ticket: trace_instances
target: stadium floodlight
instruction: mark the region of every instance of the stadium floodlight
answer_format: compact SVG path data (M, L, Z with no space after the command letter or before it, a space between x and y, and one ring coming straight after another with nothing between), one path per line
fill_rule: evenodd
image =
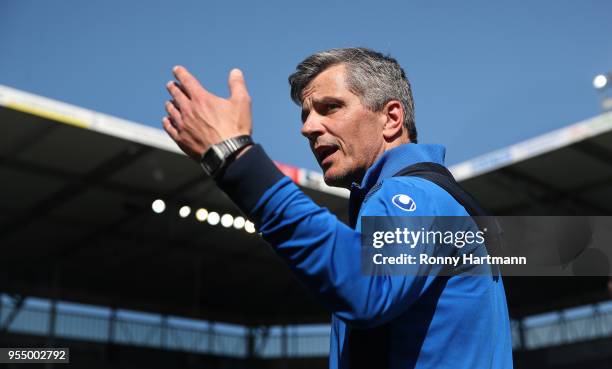
M221 218L221 225L226 228L232 227L234 219L232 215L228 214L224 214Z
M593 81L593 86L597 89L602 89L606 86L608 82L608 78L606 75L600 74L595 77Z
M195 214L197 220L201 222L203 222L207 219L208 215L208 211L206 209L202 208L201 208L197 210Z
M243 217L239 216L234 219L233 225L235 229L242 229L245 225L245 220Z
M220 215L216 212L213 211L208 214L208 216L207 220L209 224L214 226L218 224L220 220Z
M165 211L166 207L165 203L164 201L160 199L157 199L152 202L152 209L155 213L159 214Z
M249 233L253 233L255 232L255 228L253 223L249 221L246 221L245 226L244 225L245 230Z
M191 212L191 208L188 206L182 206L179 210L179 216L182 218L186 218Z

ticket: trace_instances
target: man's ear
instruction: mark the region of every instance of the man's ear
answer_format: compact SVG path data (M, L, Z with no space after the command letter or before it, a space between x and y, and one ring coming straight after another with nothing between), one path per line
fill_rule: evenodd
M400 101L396 100L388 101L382 111L385 115L385 123L383 129L383 136L386 142L390 142L402 136L403 132L404 110L402 105Z

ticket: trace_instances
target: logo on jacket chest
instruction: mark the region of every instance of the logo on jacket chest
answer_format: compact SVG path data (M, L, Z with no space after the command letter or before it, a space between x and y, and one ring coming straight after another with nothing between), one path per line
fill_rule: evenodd
M414 200L409 196L404 194L397 194L392 197L392 203L397 207L403 210L408 212L412 212L416 210L416 204Z

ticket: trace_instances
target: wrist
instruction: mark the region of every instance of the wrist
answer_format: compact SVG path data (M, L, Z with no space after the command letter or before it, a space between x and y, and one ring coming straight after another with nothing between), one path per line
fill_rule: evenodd
M235 161L247 152L252 148L254 144L249 144L239 150L232 161ZM228 164L228 165L229 166L231 163Z
M215 180L220 189L224 191L240 209L250 216L254 208L266 191L284 177L259 144L255 144L242 151L241 157L233 161L222 174L216 177Z
M249 146L253 145L253 141L250 135L242 135L227 139L211 146L203 153L200 163L205 173L214 178L220 175L227 167L234 160Z

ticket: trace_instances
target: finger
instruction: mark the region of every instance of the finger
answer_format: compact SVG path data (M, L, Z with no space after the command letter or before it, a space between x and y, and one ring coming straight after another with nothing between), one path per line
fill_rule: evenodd
M168 113L171 120L175 122L174 126L178 129L183 125L181 112L177 109L173 102L167 101L165 104L165 108Z
M178 141L179 139L178 131L177 130L172 124L169 117L165 116L162 120L163 127L164 129L167 133L174 141Z
M193 96L197 93L205 90L196 78L192 74L188 72L186 68L181 66L176 66L173 68L173 72L178 81L184 86L185 90L189 96Z
M179 82L173 81L173 82L178 89L179 87L179 89L187 98L191 99L191 97L187 92L183 85L182 86Z
M249 96L243 74L239 69L232 69L229 74L228 83L230 91L231 99L239 99L248 98Z
M180 110L188 107L190 101L188 96L184 92L182 88L174 81L169 81L166 85L167 90L176 102L178 106L176 107Z

